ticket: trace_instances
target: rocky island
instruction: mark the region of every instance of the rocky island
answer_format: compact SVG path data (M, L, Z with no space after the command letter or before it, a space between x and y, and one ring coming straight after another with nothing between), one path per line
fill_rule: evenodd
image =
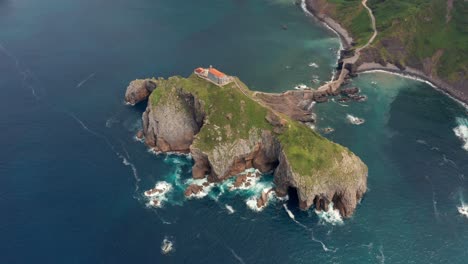
M192 173L194 179L206 179L210 182L220 182L235 176L249 168L254 168L263 173L273 172L276 196L285 196L290 190L297 190L300 208L305 210L313 206L318 210L327 210L331 204L345 217L350 217L367 189L367 166L354 154L348 149L324 138L305 124L315 119L308 109L314 98L313 91L297 91L280 94L269 94L250 91L237 77L229 76L218 83L202 77L201 69L187 78L176 76L168 78L137 80L130 83L125 96L126 102L132 105L147 99L147 107L143 115L143 129L140 135L148 146L156 151L166 153L171 152L190 153L194 161ZM186 193L196 192L198 187L190 186Z

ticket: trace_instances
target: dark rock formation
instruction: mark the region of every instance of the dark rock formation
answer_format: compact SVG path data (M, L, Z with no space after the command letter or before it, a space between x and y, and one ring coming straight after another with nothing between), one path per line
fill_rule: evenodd
M357 87L350 87L352 88L347 88L341 89L341 93L342 95L346 95L347 96L356 94L360 92L359 88Z
M190 184L186 189L184 193L185 196L188 197L192 195L195 195L203 191L203 186L202 186L195 184Z
M157 86L155 81L150 79L147 79L143 80L135 80L131 82L127 88L125 96L125 101L129 104L134 105L139 102L146 100L151 93Z

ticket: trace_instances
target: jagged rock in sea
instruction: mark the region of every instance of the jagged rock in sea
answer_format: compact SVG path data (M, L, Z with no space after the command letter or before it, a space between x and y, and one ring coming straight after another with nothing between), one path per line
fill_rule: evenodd
M151 93L156 87L156 83L154 80L148 79L143 80L139 79L131 82L127 88L125 96L125 99L126 103L133 105L142 101L146 100Z
M149 96L147 108L143 115L143 133L146 144L157 151L191 153L194 162L192 173L195 179L207 178L208 182L219 182L235 176L249 168L254 168L263 173L273 172L277 196L286 195L290 188L296 189L300 202L300 207L305 210L315 205L317 210L326 210L331 203L345 217L350 217L354 211L358 201L366 191L367 181L367 167L359 158L346 148L324 138L302 123L316 118L309 110L313 104L314 93L303 91L293 92L283 95L290 103L288 108L274 105L280 95L256 94L251 91L235 77L232 83L219 87L195 75L186 78L176 77L153 80L157 87ZM186 190L186 195L197 194L202 186L194 185ZM262 196L259 205L265 204L267 198ZM238 184L245 184L241 177ZM134 86L130 85L128 89L132 90Z

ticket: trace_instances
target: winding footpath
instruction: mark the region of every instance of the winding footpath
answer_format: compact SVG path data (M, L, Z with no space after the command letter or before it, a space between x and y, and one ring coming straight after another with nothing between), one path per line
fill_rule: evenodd
M346 64L353 64L359 59L361 50L366 48L373 42L376 37L378 33L376 26L376 21L372 11L367 5L367 0L362 0L361 4L366 8L368 12L371 19L372 27L374 32L373 34L366 44L360 47L355 50L355 54L351 57L344 59L343 58L343 62L340 74L337 80L332 81L318 88L317 91L322 92L334 92L339 89L345 78L350 72L346 69Z

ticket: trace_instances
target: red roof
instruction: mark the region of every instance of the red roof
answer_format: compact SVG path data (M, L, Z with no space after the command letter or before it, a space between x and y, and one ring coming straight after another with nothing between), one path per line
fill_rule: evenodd
M214 68L210 68L209 71L212 74L219 78L220 78L227 76L223 73Z
M200 73L202 73L204 69L200 67L198 68L197 69L196 67L195 72Z

